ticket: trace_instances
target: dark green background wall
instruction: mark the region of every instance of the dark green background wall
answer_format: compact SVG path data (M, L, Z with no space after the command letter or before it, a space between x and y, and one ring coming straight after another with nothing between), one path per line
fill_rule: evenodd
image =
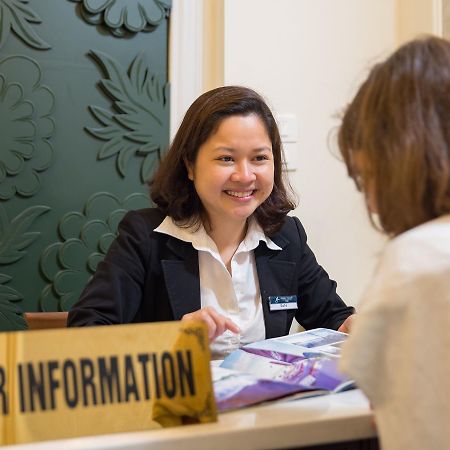
M0 330L25 328L21 311L66 311L74 303L116 234L118 223L127 210L145 207L150 204L145 183L168 144L169 131L168 40L169 0L0 0Z

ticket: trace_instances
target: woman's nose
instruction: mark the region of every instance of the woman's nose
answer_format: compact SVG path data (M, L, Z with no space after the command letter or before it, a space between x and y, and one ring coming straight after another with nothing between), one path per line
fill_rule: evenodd
M255 173L251 165L247 162L243 162L235 165L235 170L231 176L231 181L234 181L244 183L248 183L254 181L256 177Z

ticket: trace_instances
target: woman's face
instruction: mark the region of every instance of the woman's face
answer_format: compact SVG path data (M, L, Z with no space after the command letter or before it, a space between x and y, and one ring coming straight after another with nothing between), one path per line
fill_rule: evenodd
M235 223L243 226L256 209L260 205L268 198L273 188L274 178L274 164L271 141L262 120L254 114L243 116L233 116L223 119L215 133L211 135L199 149L195 163L187 165L188 175L193 182L198 195L208 216L212 229L227 224Z

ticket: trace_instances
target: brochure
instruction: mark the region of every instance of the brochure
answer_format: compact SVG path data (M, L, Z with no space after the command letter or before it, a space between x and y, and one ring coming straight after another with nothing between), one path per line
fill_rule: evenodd
M338 361L341 345L345 341L347 334L323 328L319 328L282 337L270 339L249 344L233 352L227 356L219 367L212 367L213 383L217 406L221 412L283 397L296 398L343 391L354 387L354 382L338 371Z

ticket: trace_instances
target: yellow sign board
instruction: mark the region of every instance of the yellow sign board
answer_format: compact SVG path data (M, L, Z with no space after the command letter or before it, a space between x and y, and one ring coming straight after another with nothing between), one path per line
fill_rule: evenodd
M210 356L207 332L203 322L166 322L160 323L0 333L0 445L119 432L143 430L181 424L185 422L209 422L217 420L209 363Z

